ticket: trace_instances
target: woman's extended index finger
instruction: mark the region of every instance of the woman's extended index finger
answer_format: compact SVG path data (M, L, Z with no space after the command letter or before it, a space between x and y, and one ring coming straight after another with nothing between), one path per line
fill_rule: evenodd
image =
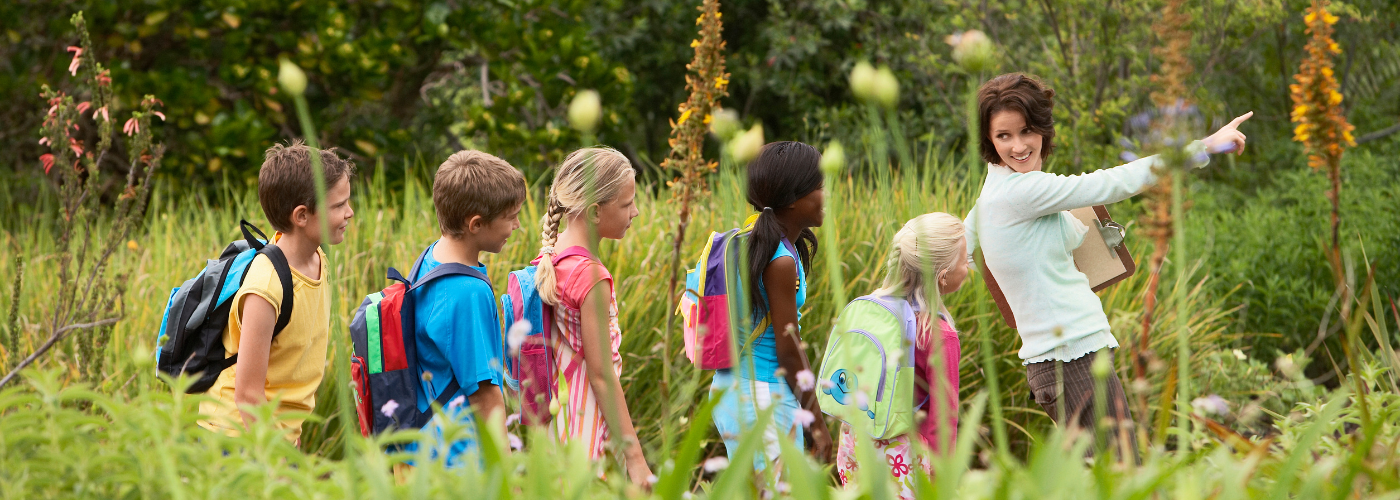
M1232 128L1236 128L1242 123L1252 117L1253 113L1254 112L1250 111L1236 118L1229 123L1228 127Z

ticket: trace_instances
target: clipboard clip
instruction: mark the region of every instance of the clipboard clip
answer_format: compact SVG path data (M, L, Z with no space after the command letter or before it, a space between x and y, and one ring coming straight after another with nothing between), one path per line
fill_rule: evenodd
M1108 249L1111 251L1122 244L1126 237L1126 228L1120 224L1111 220L1106 221L1095 219L1095 224Z

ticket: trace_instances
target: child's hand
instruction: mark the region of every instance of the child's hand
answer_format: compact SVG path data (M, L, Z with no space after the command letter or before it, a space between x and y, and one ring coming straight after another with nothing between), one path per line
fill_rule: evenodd
M654 476L643 458L639 454L635 457L628 456L626 466L629 479L632 483L644 489L650 491Z
M813 424L810 431L813 439L812 447L811 451L814 457L818 459L821 463L832 463L832 452L833 448L832 438L827 428L822 421L822 425Z

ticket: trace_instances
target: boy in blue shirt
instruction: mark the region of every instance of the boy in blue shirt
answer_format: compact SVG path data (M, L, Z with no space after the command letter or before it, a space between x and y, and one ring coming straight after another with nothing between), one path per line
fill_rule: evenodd
M501 389L503 373L503 339L495 296L490 284L478 278L464 275L444 276L414 291L417 347L423 389L416 404L424 411L456 379L460 388L441 413L423 428L438 441L430 456L443 458L448 467L459 466L464 453L476 451L474 418L484 418L501 425L500 434L504 437L504 397ZM511 233L520 226L518 216L527 195L523 174L502 159L476 150L466 150L453 154L439 168L434 178L433 199L442 237L428 247L416 279L444 263L462 263L486 274L486 267L480 261L481 252L500 253ZM451 419L468 427L468 437L446 444L442 436L442 418ZM404 449L416 453L415 442Z

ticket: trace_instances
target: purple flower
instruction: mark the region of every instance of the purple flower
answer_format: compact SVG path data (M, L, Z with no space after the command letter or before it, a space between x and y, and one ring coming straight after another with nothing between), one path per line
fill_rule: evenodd
M796 380L800 391L804 393L812 390L815 385L815 377L811 371L805 369L796 374Z
M804 429L814 422L815 418L812 412L800 408L794 411L793 418L794 422L800 424Z
M1197 398L1191 402L1194 412L1203 416L1215 418L1229 415L1230 411L1228 402L1215 393L1208 396Z

